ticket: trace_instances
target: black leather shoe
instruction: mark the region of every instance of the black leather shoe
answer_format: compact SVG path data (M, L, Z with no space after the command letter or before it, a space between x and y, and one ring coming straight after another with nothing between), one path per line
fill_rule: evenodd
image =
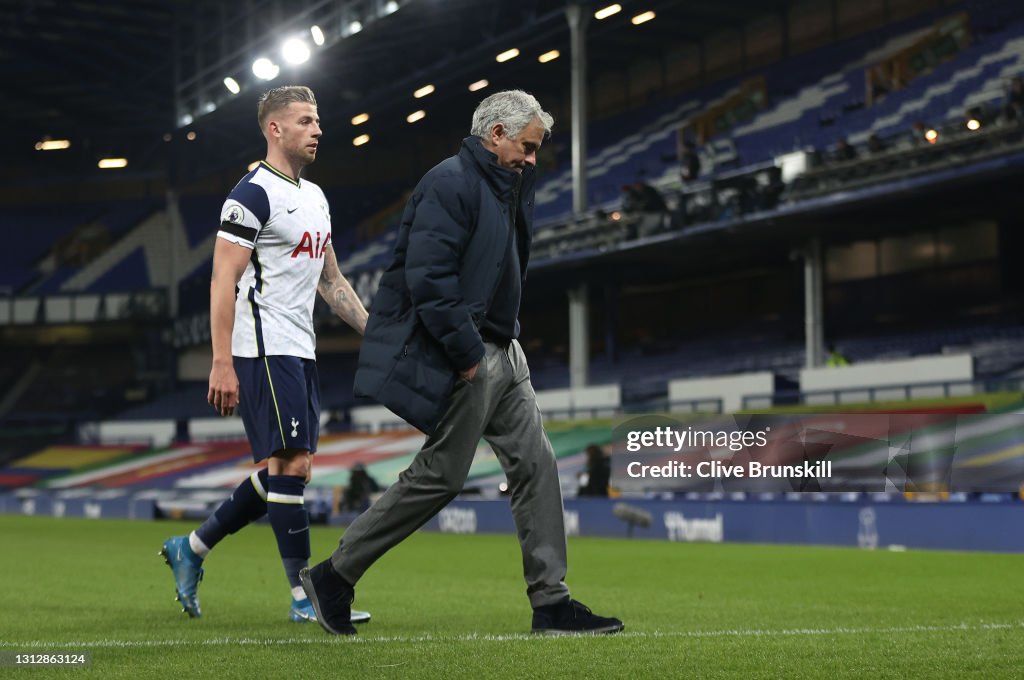
M532 627L532 633L552 635L603 634L612 634L624 630L624 625L620 619L599 616L594 614L588 607L577 601L571 599L560 603L534 608Z
M316 613L318 623L327 632L334 635L354 635L358 632L351 623L351 604L354 598L354 588L335 572L329 559L310 568L303 568L299 574L303 588Z

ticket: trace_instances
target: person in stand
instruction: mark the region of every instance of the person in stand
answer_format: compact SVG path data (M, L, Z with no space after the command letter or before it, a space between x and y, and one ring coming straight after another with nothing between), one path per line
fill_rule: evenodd
M839 368L851 365L848 359L835 345L829 345L829 354L826 362L826 366L832 368Z
M380 491L380 485L368 472L364 464L356 463L350 471L349 481L345 488L340 505L343 511L351 511L362 512L369 508L371 501L371 495Z
M587 460L584 474L585 480L578 490L578 496L608 497L611 472L610 460L598 444L589 444L585 450Z

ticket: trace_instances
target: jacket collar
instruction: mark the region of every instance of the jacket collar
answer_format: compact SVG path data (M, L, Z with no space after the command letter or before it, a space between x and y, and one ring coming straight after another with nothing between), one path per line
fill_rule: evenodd
M500 166L497 162L497 156L485 148L479 137L474 136L464 138L459 155L466 160L471 160L497 197L504 202L511 202L516 187L520 188L521 195L532 188L535 177L535 168L527 166L521 175L514 171Z

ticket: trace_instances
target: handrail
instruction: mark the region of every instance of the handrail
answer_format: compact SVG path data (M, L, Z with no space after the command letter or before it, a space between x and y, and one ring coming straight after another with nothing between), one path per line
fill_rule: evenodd
M63 292L41 295L0 295L0 325L19 325L85 323L114 320L169 318L169 291L162 286L143 289L97 293L86 291ZM78 301L89 301L88 307L78 308ZM63 303L68 305L58 313L54 308Z
M767 408L782 404L792 404L794 398L796 404L808 405L811 398L832 396L831 402L815 400L811 405L839 405L846 402L842 401L843 396L867 394L867 399L860 399L856 401L871 403L878 401L899 401L901 398L891 396L894 391L901 391L903 400L935 397L940 395L914 396L914 391L934 390L941 389L943 398L959 396L971 396L975 394L991 392L1001 389L1021 390L1024 385L1024 378L1004 378L1000 379L974 380L928 381L816 390L783 390L768 394L743 395L742 403L743 409ZM885 393L881 400L878 393Z

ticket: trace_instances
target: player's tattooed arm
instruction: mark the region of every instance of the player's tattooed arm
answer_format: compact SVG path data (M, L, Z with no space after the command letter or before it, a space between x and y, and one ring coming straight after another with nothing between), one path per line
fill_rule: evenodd
M324 254L324 267L318 285L318 290L333 312L361 334L365 331L368 314L348 280L341 273L335 253L332 245L327 245Z

